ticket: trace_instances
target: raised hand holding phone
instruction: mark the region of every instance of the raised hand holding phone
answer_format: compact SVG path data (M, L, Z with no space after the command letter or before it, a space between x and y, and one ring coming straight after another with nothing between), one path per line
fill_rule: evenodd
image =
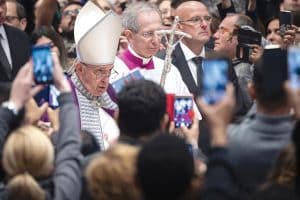
M199 106L202 112L206 118L210 126L211 132L211 145L214 146L225 146L228 144L227 131L227 127L231 120L234 112L235 101L234 92L234 88L231 82L226 85L226 89L222 99L219 100L218 103L211 105L207 104L203 98L199 98L197 99L197 103Z
M290 11L280 11L279 15L280 25L280 34L282 37L286 34L284 33L291 28L293 24L293 13Z

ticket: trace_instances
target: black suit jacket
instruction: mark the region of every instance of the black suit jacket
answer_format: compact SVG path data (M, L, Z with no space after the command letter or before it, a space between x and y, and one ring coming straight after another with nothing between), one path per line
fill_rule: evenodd
M198 87L195 82L193 78L187 62L185 59L183 52L179 44L177 44L172 54L172 64L173 64L177 67L181 74L183 80L187 86L190 92L196 97L201 93L201 88ZM236 116L240 116L246 114L249 108L244 101L243 95L238 82L238 79L235 72L232 65L231 67L230 65L228 73L228 78L233 84L235 89L236 101L236 109L235 114ZM205 49L206 53L206 57L213 57L214 51L210 49L207 48ZM202 81L200 77L196 77L198 78L198 83Z
M6 33L9 45L12 62L12 69L10 73L7 72L4 67L0 59L0 82L12 82L20 68L27 62L30 56L30 41L26 33L16 28L3 24Z

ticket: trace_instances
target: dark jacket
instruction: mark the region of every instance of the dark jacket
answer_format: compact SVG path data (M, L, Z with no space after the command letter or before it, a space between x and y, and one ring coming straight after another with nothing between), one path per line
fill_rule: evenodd
M80 160L81 156L80 149L81 148L80 135L79 122L77 116L78 111L73 99L71 93L64 93L59 96L58 100L60 105L59 117L60 127L56 140L55 151L54 171L51 177L39 181L40 186L44 189L47 200L73 200L80 199L82 185L81 180L81 173ZM9 110L0 108L0 118L1 122L0 135L1 148L3 147L4 139L9 132L10 125L15 117ZM7 192L8 191L2 188L0 194L0 199L6 199Z
M25 33L18 29L14 27L3 24L6 33L9 45L11 55L12 63L12 70L10 71L4 70L7 69L0 60L0 82L12 81L16 76L16 75L19 70L29 59L31 53L30 52L30 41L28 37Z

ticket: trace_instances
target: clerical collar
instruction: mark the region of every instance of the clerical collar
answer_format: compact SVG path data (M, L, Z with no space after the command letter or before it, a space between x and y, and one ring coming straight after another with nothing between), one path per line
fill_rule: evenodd
M145 65L149 63L151 61L152 57L148 58L145 58L138 55L130 46L129 44L128 48L129 52L136 57L141 59L142 60L142 64Z

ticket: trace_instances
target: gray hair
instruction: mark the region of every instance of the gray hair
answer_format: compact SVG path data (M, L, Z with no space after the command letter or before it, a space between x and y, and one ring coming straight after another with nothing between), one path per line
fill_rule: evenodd
M122 25L124 29L128 29L134 32L138 32L140 27L139 28L138 19L138 15L141 13L157 12L161 18L161 14L158 8L155 4L153 4L146 2L133 2L135 3L131 3L125 10L122 15Z
M253 20L249 17L243 14L230 13L225 16L227 17L236 17L235 27L236 26L240 28L242 26L248 26L255 29L255 26Z

